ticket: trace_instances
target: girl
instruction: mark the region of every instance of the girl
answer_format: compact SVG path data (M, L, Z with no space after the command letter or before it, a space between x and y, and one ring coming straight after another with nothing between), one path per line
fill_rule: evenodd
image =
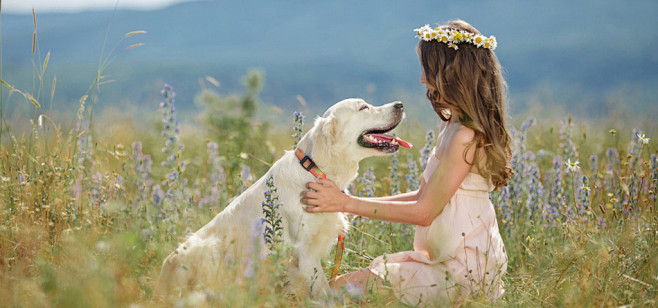
M499 231L493 206L489 198L489 191L506 185L513 173L509 165L511 156L510 135L506 127L504 103L505 82L502 77L500 65L493 51L496 46L495 37L483 37L476 28L460 19L434 29L427 25L415 30L421 40L416 48L423 70L419 81L427 87L426 96L442 122L436 144L428 160L420 190L395 196L379 198L360 198L343 194L331 180L319 179L306 185L311 190L304 193L302 199L310 213L339 211L386 221L412 224L416 225L413 251L405 251L376 258L368 268L339 276L330 283L336 290L349 283L364 289L369 286L381 287L386 280L398 298L407 305L458 303L466 296L485 296L491 299L499 298L504 291L501 277L506 271L507 257Z

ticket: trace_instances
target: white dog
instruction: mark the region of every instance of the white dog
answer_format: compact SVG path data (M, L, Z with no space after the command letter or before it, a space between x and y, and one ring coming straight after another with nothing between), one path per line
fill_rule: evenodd
M411 147L399 138L384 134L396 127L404 117L402 102L394 102L376 108L360 99L346 99L329 108L323 116L316 119L313 127L300 141L298 147L308 159L303 159L307 168L303 167L294 151L288 151L272 166L268 172L233 201L209 223L187 238L164 262L158 283L158 292L176 294L186 288L192 288L199 284L221 283L221 277L217 277L222 267L226 267L228 262L243 261L254 244L253 226L263 217L262 206L267 180L272 174L282 206L278 210L282 218L283 242L293 245L293 256L296 260L290 267L287 273L294 291L309 294L312 287L314 295L329 287L321 266L321 260L329 251L338 235L347 231L348 224L343 213L328 213L310 214L304 211L304 206L300 201L302 191L306 190L305 184L314 180L308 164L312 162L343 191L357 176L359 161L368 157L394 153L400 146ZM262 225L257 238L262 252L267 250L262 235Z

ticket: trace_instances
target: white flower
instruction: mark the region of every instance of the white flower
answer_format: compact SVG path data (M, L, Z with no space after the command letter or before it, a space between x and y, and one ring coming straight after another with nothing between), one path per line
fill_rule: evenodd
M436 35L432 28L427 24L424 26L413 30L416 32L416 36L421 39L425 41L429 41L435 37Z
M491 36L490 37L485 39L485 43L483 45L485 48L493 50L497 47L497 43L495 37Z
M641 134L640 136L639 132L637 135L639 139L639 140L642 144L646 144L645 145L649 143L650 138L646 138L645 135L646 134Z
M422 32L423 31L424 32L431 31L432 29L429 24L425 24L424 26L420 28Z
M579 165L579 161L577 160L573 162L569 159L568 160L565 164L567 166L567 170L570 172L574 172L578 170L580 168Z
M473 39L473 44L474 44L478 47L480 47L484 45L485 41L485 37L481 35L475 35Z

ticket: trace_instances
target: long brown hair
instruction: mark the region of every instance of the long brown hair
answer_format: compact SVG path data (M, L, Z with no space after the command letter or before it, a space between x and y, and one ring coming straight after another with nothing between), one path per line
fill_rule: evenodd
M421 40L418 46L421 61L427 82L432 88L427 90L427 96L435 111L444 122L451 119L450 109L459 111L459 120L461 124L474 130L475 136L463 154L466 161L466 152L475 144L475 157L473 162L466 162L478 166L482 175L491 179L496 188L506 186L513 174L509 164L511 157L510 143L511 139L506 123L505 100L506 84L502 76L501 67L494 51L469 44L459 44L457 50L435 40L429 41ZM481 33L467 22L455 19L444 26L450 29L462 30L477 34ZM487 158L484 166L478 165L480 150L483 150Z

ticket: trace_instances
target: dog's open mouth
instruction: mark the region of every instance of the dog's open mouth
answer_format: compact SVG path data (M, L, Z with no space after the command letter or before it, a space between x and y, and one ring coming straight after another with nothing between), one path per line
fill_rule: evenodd
M401 139L395 136L390 135L386 134L396 127L394 126L388 129L367 131L363 133L358 137L357 142L360 146L368 148L374 148L381 151L388 153L392 153L397 151L400 146L411 149L413 145L408 142Z

